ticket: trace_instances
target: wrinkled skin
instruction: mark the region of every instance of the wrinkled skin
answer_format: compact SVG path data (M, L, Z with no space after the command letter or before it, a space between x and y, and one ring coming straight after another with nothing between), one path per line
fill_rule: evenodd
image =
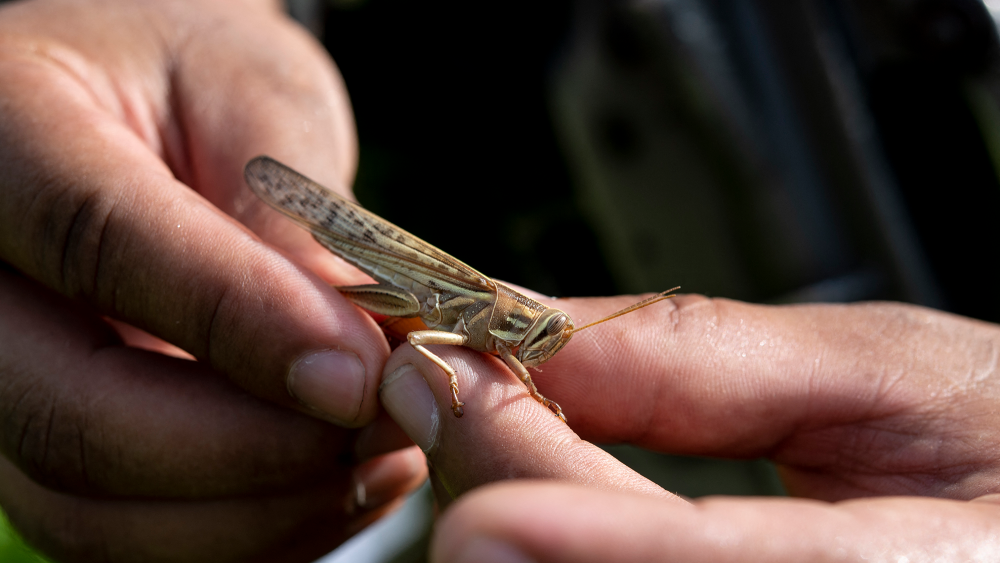
M437 349L461 375L466 414L461 420L432 413L448 413L448 386L436 368L405 345L392 353L381 395L386 409L427 455L438 500L448 508L437 525L430 558L436 562L496 561L589 562L618 561L726 562L877 561L996 561L1000 555L1000 434L1000 327L917 307L888 303L770 307L685 295L578 334L535 378L542 393L561 402L569 427L524 394L514 377L496 360L457 349ZM717 497L690 502L661 489L590 443L628 443L663 452L736 458L768 457L775 461L792 498L748 499ZM635 298L548 300L580 321L598 318Z
M284 15L278 2L246 0L37 0L0 6L0 453L0 504L28 541L56 559L70 561L311 561L386 511L426 476L423 456L378 409L377 383L389 350L376 324L326 284L359 282L359 274L324 251L303 232L257 202L242 183L242 166L255 154L271 154L348 194L357 152L350 106L338 73L323 49ZM341 360L315 363L297 359L328 350ZM314 379L288 377L310 369Z

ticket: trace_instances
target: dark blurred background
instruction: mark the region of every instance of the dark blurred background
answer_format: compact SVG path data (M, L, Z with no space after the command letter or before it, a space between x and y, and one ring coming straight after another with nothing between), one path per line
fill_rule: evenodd
M680 284L688 291L760 302L903 300L992 321L1000 320L999 270L990 256L1000 239L993 216L1000 204L996 164L1000 154L996 28L988 7L981 0L843 0L788 2L744 0L557 1L538 3L405 2L401 0L340 1L313 22L341 69L354 104L361 143L361 165L355 191L365 205L492 276L561 296L654 291Z
M1000 246L1000 184L1000 67L996 26L989 6L980 0L647 0L630 2L605 0L493 3L340 0L303 19L321 36L343 73L355 110L362 151L356 193L364 205L490 275L560 297L658 291L680 284L685 291L767 303L890 299L921 304L989 321L1000 321L1000 275L994 255ZM782 491L771 467L763 462L734 463L662 456L618 445L608 449L672 490L687 494L776 494Z

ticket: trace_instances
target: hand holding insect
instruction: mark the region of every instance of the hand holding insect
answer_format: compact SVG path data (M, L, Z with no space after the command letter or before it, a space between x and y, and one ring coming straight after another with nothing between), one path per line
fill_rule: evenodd
M427 454L437 500L448 508L437 522L430 560L441 562L508 560L597 562L610 561L803 561L996 560L1000 550L1000 504L996 499L1000 465L999 379L995 366L1000 327L917 307L895 304L762 306L684 294L664 307L647 308L627 322L605 327L610 337L578 339L575 353L558 355L546 364L546 383L574 415L574 428L556 423L544 410L515 391L516 382L500 386L505 369L484 357L454 347L442 355L461 369L481 404L466 414L476 422L468 426L436 413L448 406L448 389L421 355L404 346L395 351L386 366L381 397L386 410ZM633 444L659 452L744 459L766 455L780 464L786 488L798 498L705 498L689 504L636 474L590 442ZM568 299L561 306L572 316L585 317L619 306L625 299Z
M389 349L375 322L320 280L349 280L358 274L246 192L241 172L247 160L261 150L278 152L290 160L323 163L324 181L344 182L353 176L356 149L353 121L343 84L321 47L269 0L172 0L168 2L32 0L0 3L0 364L3 454L0 458L0 504L12 525L54 560L152 560L185 563L284 559L309 562L348 538L424 479L423 455L403 441L370 433L364 449L355 445L356 429L378 416L377 386ZM355 502L361 487L368 490L365 503Z
M336 287L345 297L368 311L396 318L420 318L428 329L409 332L406 336L411 345L448 374L454 415L459 418L464 414L455 370L424 346L435 344L463 346L479 351L499 355L526 386L531 396L551 410L565 422L560 406L539 393L526 368L546 362L568 343L574 333L673 296L674 288L578 329L570 317L560 310L547 307L482 274L456 259L271 158L263 156L250 160L245 169L246 182L262 200L311 231L320 244L374 278L377 284Z

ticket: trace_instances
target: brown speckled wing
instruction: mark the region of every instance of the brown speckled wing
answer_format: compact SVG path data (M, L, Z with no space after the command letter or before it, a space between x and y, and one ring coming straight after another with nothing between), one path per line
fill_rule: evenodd
M490 291L494 285L490 279L457 259L379 217L275 160L266 156L258 156L245 166L245 178L252 191L268 204L308 229L323 246L377 279L384 278L384 273L376 275L375 269L387 269L410 278L431 289L442 289L444 284L452 284L474 290Z

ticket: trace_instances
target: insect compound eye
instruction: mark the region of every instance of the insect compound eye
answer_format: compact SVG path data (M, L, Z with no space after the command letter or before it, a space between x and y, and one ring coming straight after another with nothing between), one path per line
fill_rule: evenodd
M566 325L568 320L566 314L560 314L560 315L553 317L548 323L546 327L546 333L551 336L557 335L562 332Z

